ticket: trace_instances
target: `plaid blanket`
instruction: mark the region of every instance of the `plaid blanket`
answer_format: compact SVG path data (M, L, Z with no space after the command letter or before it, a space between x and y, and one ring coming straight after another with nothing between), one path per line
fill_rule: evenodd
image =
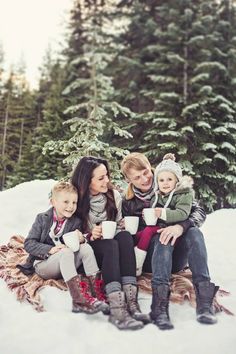
M67 286L63 280L56 280L52 279L48 280L44 280L34 273L33 275L28 276L23 274L15 265L25 263L26 259L28 255L24 249L24 237L17 235L11 237L7 245L0 246L0 277L4 279L9 289L13 291L19 301L27 301L38 311L42 311L44 310L40 295L40 290L47 285L56 287L61 290L67 290ZM187 300L192 306L196 306L196 302L195 293L192 281L191 273L188 269L175 274L173 274L171 280L171 292L170 301L177 303L182 303ZM143 273L138 279L138 285L140 290L151 294L151 280L152 274L148 273ZM234 314L218 302L218 297L228 295L230 293L220 288L213 302L216 312L222 311L230 315ZM81 280L85 280L85 276L81 274Z

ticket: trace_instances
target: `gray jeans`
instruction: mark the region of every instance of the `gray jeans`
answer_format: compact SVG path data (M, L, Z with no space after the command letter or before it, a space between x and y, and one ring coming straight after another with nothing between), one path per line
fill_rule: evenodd
M166 245L161 244L159 240L159 235L155 236L154 247L152 258L152 272L153 274L152 285L157 286L161 284L169 284L171 273L175 273L183 269L188 264L192 273L193 283L196 284L202 281L210 280L209 272L207 262L207 252L203 235L197 227L190 227L187 232L177 239L175 246L173 246L169 243Z
M93 275L97 273L99 269L98 268L95 256L93 250L89 244L85 243L80 245L80 250L74 253L74 252L68 248L64 248L58 252L52 255L46 260L38 262L35 266L35 271L41 278L46 279L58 279L62 277L66 282L77 275L77 270L82 263L83 263L84 268L86 275Z

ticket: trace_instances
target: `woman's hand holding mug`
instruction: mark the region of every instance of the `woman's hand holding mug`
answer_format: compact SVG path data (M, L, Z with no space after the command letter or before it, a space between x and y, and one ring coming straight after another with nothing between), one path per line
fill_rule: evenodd
M100 225L95 225L92 230L91 233L92 234L91 239L92 240L100 239L102 236L102 226Z

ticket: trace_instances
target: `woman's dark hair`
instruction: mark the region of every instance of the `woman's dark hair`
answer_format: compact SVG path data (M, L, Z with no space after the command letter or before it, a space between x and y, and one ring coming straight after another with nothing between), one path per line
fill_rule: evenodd
M82 232L87 232L88 224L88 216L90 208L90 184L93 177L93 172L96 168L102 164L106 166L108 178L110 178L110 174L109 169L108 162L104 159L91 156L86 156L81 159L74 170L72 175L71 182L78 190L78 201L76 214L82 219ZM108 185L108 190L106 194L107 200L106 208L107 216L107 220L115 220L117 214L117 210L114 197L113 188L112 184L110 182Z

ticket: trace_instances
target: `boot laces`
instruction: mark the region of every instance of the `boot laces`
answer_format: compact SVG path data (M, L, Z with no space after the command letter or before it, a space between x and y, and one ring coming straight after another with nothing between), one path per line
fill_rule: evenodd
M197 301L198 309L199 313L207 312L209 312L207 311L212 312L212 306L213 298L211 297L207 297L198 295L200 296L197 297Z
M103 289L104 284L103 280L97 279L95 281L95 285L94 287L97 299L101 301L106 301L106 298L104 293L102 289Z
M199 311L197 312L201 313L205 313L207 312L213 314L213 311L211 302L207 301L206 301L202 303L201 304L199 308Z
M80 284L80 288L82 293L84 297L90 305L93 305L97 300L96 298L92 297L89 293L89 288L87 283L83 281L81 281Z
M132 313L141 313L141 311L138 302L137 304L137 300L133 299L129 302L129 308Z
M141 310L137 301L137 299L136 294L134 294L131 287L130 288L127 295L128 295L127 297L128 305L130 312L134 314L135 313L141 313Z
M154 312L156 316L159 316L164 314L165 316L166 314L169 319L169 302L165 299L159 299L159 300L154 308Z

